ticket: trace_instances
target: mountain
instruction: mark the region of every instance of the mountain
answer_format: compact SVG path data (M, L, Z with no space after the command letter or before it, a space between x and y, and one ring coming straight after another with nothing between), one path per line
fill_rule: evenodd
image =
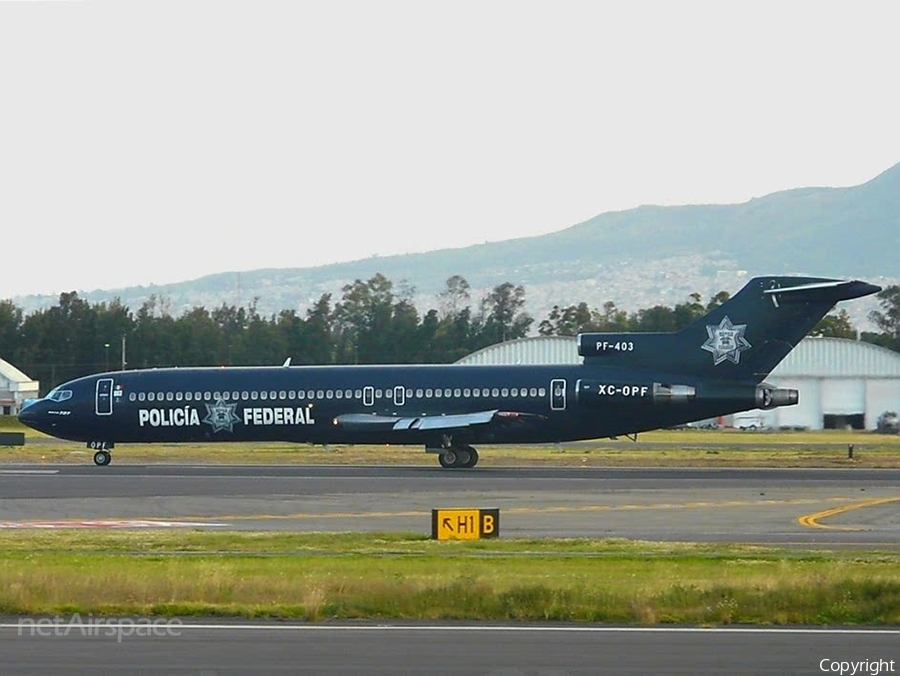
M195 306L246 305L255 299L264 316L291 307L303 312L328 291L339 301L343 285L381 273L393 282L396 293L404 283L414 289L414 302L421 312L434 307L448 277L461 274L471 285L474 306L482 295L504 281L524 285L529 310L540 321L555 303L566 307L583 301L598 308L611 299L620 308L630 311L658 304L675 305L696 290L705 300L722 289L734 293L748 278L760 274L806 274L836 277L859 277L878 284L898 283L900 268L896 242L900 229L900 163L862 185L844 188L801 188L779 192L736 205L643 206L625 211L604 213L556 233L423 253L373 258L312 268L276 269L223 273L174 284L106 290L78 294L93 303L118 297L134 311L154 294L174 316ZM55 304L58 297L30 296L13 299L26 311ZM854 305L851 316L860 329L878 300Z

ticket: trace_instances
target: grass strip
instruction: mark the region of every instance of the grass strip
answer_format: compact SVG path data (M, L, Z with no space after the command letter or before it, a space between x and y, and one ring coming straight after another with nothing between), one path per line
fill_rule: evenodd
M892 552L796 552L737 545L701 545L584 539L435 542L413 534L334 534L210 533L202 531L44 532L19 531L0 533L0 614L60 614L265 617L317 621L333 619L381 619L556 620L640 624L675 623L721 625L725 624L900 625L900 554Z
M659 430L640 435L636 443L627 439L578 442L555 445L480 446L480 467L501 466L584 466L803 467L847 467L900 468L900 436L848 431L786 432L743 432L732 430ZM146 444L120 444L113 453L115 464L185 463L371 465L395 464L437 466L436 456L424 453L419 446L319 446L281 442L266 443ZM0 447L0 463L91 464L92 453L83 444L54 440L35 432L28 434L25 447ZM852 444L853 458L847 452Z

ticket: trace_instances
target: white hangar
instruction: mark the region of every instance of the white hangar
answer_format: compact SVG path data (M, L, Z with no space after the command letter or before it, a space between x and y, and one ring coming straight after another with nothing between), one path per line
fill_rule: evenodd
M876 429L878 415L887 410L900 412L900 354L872 344L847 339L810 337L804 339L772 372L766 381L779 387L798 389L800 393L798 405L760 412L766 426L815 429L837 428ZM524 364L579 363L583 360L578 354L575 339L571 337L549 336L520 339L494 345L471 354L457 362L463 364L520 363Z
M18 369L0 358L0 415L8 415L17 414L25 400L38 397L39 387L39 382L32 380Z

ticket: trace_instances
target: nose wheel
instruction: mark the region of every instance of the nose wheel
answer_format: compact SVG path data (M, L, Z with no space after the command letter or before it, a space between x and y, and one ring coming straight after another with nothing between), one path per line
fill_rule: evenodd
M105 450L99 450L94 453L93 460L96 466L104 466L108 465L111 461L111 455L109 451Z

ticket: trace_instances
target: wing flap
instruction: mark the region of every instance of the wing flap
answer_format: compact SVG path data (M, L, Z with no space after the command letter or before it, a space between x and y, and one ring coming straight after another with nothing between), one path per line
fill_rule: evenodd
M360 431L392 430L399 431L426 431L458 429L481 425L485 425L495 422L501 423L528 418L541 418L534 414L506 411L496 409L469 413L413 416L388 416L373 414L345 414L337 416L334 420L335 424L349 430Z

